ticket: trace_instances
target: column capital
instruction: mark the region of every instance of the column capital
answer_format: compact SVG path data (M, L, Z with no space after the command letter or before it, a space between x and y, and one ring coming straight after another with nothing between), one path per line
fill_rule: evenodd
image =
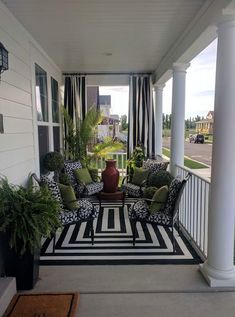
M165 83L157 83L155 84L154 85L154 89L157 90L163 90L165 86Z
M220 18L217 24L218 29L224 29L228 28L235 27L235 12L232 12L224 11L224 15Z
M186 72L186 70L190 65L190 63L181 63L175 62L177 63L173 63L172 68L174 72Z

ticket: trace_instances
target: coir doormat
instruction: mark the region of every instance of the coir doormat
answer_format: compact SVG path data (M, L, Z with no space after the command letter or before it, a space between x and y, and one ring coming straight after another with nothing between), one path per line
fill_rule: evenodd
M3 317L74 317L76 312L79 301L79 293L45 293L43 294L23 294L15 295Z

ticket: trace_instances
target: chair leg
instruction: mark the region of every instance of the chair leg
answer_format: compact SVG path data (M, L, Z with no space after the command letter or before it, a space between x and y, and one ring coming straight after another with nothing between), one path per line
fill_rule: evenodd
M131 223L132 232L133 238L133 246L135 246L136 238L136 220L132 220L130 221Z
M94 245L94 232L93 221L92 219L89 223L90 226L91 238L92 245Z
M53 254L55 252L56 240L56 233L57 232L53 233L52 239L53 241Z
M174 231L174 223L172 226L172 243L173 253L175 253L175 244Z

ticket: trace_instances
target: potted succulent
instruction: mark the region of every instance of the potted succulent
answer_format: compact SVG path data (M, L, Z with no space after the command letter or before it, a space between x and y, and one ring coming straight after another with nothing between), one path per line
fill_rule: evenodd
M58 216L59 206L58 202L53 198L46 187L36 188L31 185L27 187L11 185L5 177L0 180L0 223L1 243L3 246L4 267L6 276L16 276L17 289L22 290L33 288L38 278L39 270L39 260L41 237L49 237L55 232L57 228L61 226Z

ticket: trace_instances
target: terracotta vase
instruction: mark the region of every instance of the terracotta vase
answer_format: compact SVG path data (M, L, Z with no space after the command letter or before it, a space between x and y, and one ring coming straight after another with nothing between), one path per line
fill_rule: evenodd
M106 168L102 173L102 180L104 183L104 192L109 193L113 193L117 191L118 189L119 176L119 172L116 167L116 160L106 160Z

